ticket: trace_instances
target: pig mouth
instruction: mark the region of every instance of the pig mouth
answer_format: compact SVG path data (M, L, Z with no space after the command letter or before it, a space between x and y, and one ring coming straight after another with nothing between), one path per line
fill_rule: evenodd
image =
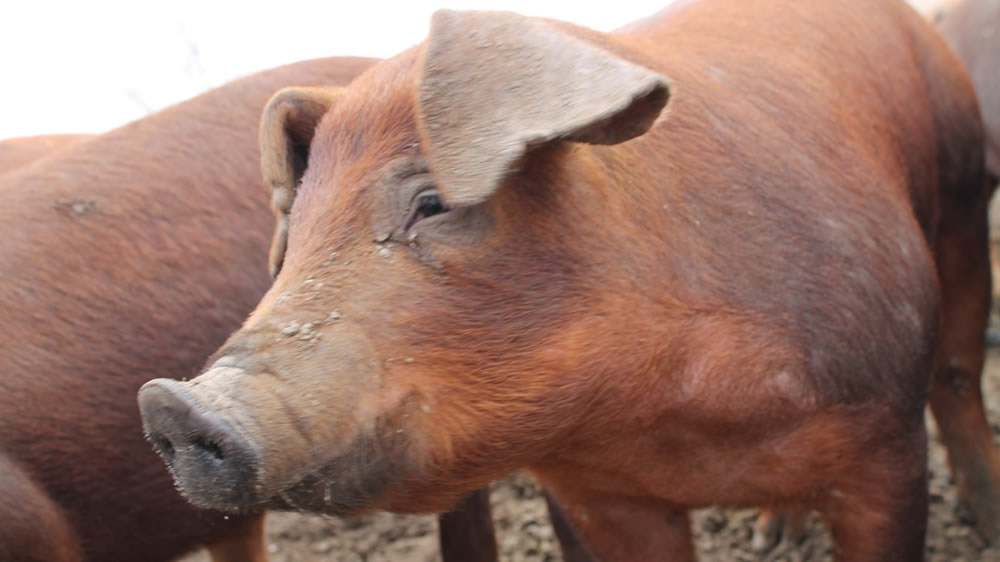
M260 506L270 510L304 512L342 517L358 515L378 508L379 500L389 488L400 481L416 467L405 458L405 440L399 432L392 432L393 437L366 435L361 437L349 448L347 453L295 479L293 483L285 485Z
M404 407L378 419L365 430L354 432L355 436L348 445L332 457L321 442L314 451L303 458L302 469L294 474L278 475L267 475L266 460L262 469L263 481L280 482L261 507L272 510L304 512L342 517L359 515L384 507L386 497L397 485L422 471L413 455L419 449L415 447L413 428L403 422L412 408Z

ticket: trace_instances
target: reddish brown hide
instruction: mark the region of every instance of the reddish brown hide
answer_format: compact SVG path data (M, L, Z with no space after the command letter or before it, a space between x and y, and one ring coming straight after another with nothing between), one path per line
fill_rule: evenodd
M687 510L714 504L819 510L830 525L841 561L922 560L927 513L925 404L935 371L932 405L944 428L957 479L966 479L982 527L997 534L994 451L968 439L987 430L978 392L989 291L983 132L969 76L937 33L912 9L897 0L703 0L681 3L611 34L499 12L437 12L427 42L381 63L344 89L286 90L272 99L260 128L264 175L273 186L279 226L271 251L276 282L246 322L217 352L205 373L190 382L151 381L139 393L145 427L170 465L181 492L198 505L228 509L264 505L333 513L440 511L465 492L526 466L551 490L596 558L606 561L693 559Z
M7 168L41 158L0 178L0 220L5 234L0 249L0 298L4 320L0 325L0 560L60 562L79 561L167 561L201 546L209 547L216 562L265 561L261 515L232 515L196 510L177 494L164 467L142 435L133 393L152 375L181 378L194 375L206 357L241 322L270 284L261 247L270 235L272 225L255 146L258 115L271 93L291 83L344 84L375 61L349 58L320 60L284 67L242 79L101 136L78 142L67 136L20 139L0 145L0 160Z

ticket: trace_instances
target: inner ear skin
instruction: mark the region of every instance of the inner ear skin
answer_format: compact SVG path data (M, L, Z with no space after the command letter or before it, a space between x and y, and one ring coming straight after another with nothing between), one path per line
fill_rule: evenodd
M341 92L342 88L310 88L288 87L280 90L272 96L265 106L259 127L258 135L263 179L273 187L272 208L276 218L276 225L269 253L269 270L272 278L276 278L283 266L287 243L290 211L300 182L308 166L310 147L314 137L316 128Z
M296 190L308 166L308 162L310 146L310 140L303 142L293 134L290 127L286 126L289 149L289 154L292 162L295 184L292 188Z
M284 125L284 129L294 172L294 182L296 186L301 180L308 166L310 148L319 122L327 111L327 107L312 100L304 99L296 99L291 101L292 107L288 111Z

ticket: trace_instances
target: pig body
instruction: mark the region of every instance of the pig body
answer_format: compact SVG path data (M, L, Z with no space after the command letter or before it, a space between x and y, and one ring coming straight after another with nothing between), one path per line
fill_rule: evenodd
M921 560L927 512L925 402L930 397L960 488L987 534L1000 537L1000 461L983 414L979 385L989 290L983 133L970 79L941 38L903 1L686 1L610 34L504 13L438 11L427 42L376 66L345 89L283 91L272 99L261 123L262 158L279 222L270 257L277 280L244 325L217 352L205 373L188 383L152 381L139 394L146 430L169 463L182 493L199 505L230 509L264 504L340 514L380 509L407 511L443 510L462 493L525 466L555 495L593 556L603 561L692 559L688 510L712 504L819 509L830 525L843 561Z

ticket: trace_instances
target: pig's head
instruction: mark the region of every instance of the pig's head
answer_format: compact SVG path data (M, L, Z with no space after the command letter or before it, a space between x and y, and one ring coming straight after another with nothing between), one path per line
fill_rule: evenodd
M629 327L610 320L622 313L620 295L635 291L621 271L619 247L642 243L643 232L633 226L609 232L609 218L629 212L608 178L630 173L628 162L603 160L590 145L619 145L646 133L668 102L668 86L664 77L614 54L601 35L506 13L439 11L433 16L429 42L382 63L344 89L285 89L272 98L260 124L264 175L273 187L278 224L270 258L276 282L243 326L211 359L205 372L189 382L157 379L144 385L138 396L147 435L167 462L183 495L199 506L230 510L259 506L347 515L376 508L400 511L441 511L465 492L547 455L587 420L587 409L626 362L645 361L614 342L632 338Z

